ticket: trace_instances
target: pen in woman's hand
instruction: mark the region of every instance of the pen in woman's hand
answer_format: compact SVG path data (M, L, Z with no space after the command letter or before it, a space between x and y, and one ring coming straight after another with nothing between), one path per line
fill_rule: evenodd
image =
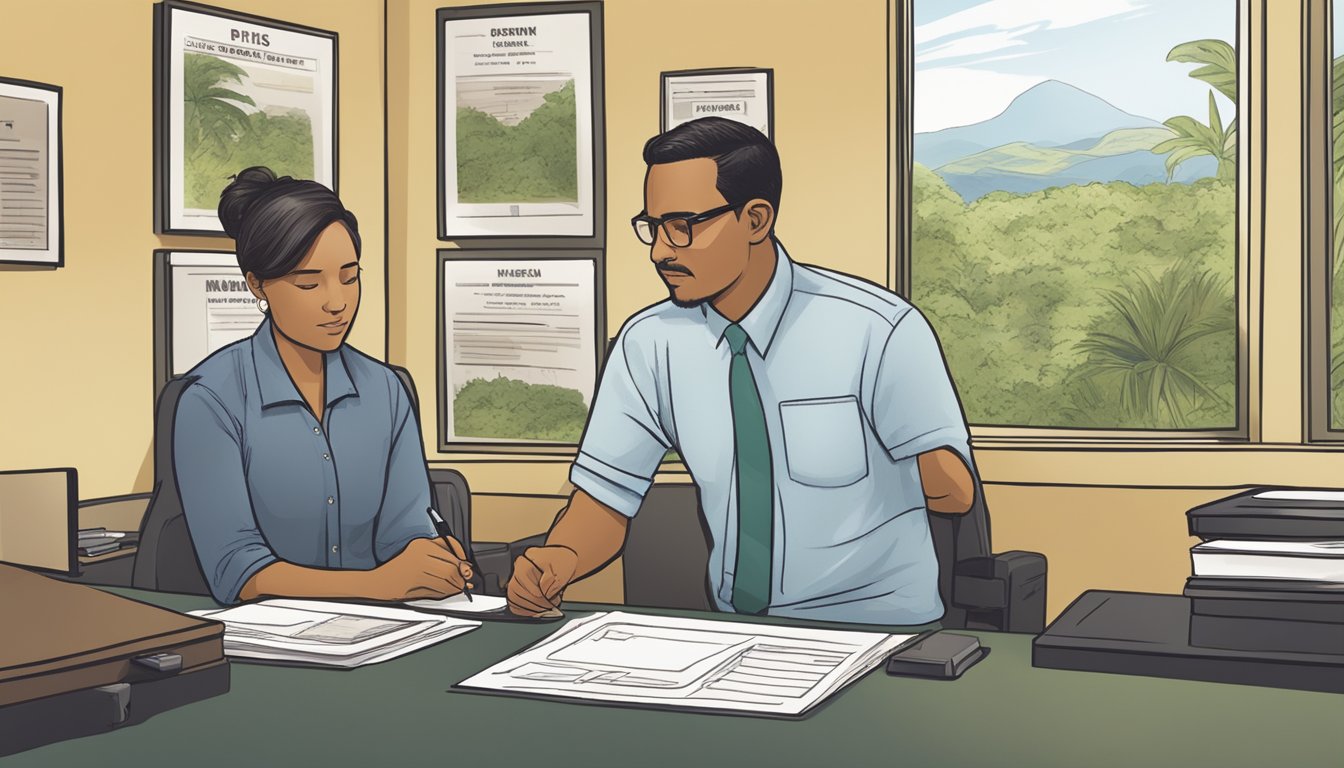
M471 568L472 578L479 576L479 570L474 561L465 550L466 545L459 543L458 549L453 547L452 532L446 523L432 506L426 509L435 528L441 538L446 549L457 557ZM465 580L461 591L469 602L474 602L470 590L471 584ZM461 567L459 563L459 575L461 575Z

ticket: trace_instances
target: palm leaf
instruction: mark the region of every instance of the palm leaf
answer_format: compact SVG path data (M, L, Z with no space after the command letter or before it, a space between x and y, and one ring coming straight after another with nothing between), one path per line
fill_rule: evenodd
M1203 81L1216 89L1235 104L1237 100L1237 62L1235 48L1225 41L1213 39L1205 39L1180 44L1173 48L1166 57L1168 62L1195 63L1205 65L1190 72L1190 77Z

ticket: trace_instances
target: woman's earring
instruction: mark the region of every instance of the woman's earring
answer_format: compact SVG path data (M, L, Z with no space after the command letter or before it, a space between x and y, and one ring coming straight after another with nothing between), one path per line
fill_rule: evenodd
M264 314L268 313L269 307L267 300L263 298L259 298L256 300L256 304L259 311Z

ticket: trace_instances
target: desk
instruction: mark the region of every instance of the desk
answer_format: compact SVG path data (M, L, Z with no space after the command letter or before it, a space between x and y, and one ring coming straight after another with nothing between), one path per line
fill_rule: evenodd
M367 767L535 765L564 766L805 766L812 768L877 765L930 766L1219 766L1339 766L1344 763L1344 696L1316 693L1030 668L1030 636L976 632L993 653L958 682L892 678L879 671L862 679L801 722L641 710L475 695L447 690L450 686L541 637L557 625L489 623L469 634L390 662L345 672L234 664L230 693L159 715L133 728L31 750L3 761L5 766L195 766L306 765ZM207 599L117 589L112 591L182 611L211 606ZM528 760L525 744L539 745L543 754ZM592 606L571 605L572 616Z

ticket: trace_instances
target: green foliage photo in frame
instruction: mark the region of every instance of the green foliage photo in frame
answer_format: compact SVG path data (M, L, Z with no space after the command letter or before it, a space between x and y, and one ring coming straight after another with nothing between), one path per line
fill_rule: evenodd
M337 192L337 33L177 0L163 0L155 6L155 228L159 234L224 235L216 213L219 195L234 174L249 166L264 165L282 176L314 180Z

